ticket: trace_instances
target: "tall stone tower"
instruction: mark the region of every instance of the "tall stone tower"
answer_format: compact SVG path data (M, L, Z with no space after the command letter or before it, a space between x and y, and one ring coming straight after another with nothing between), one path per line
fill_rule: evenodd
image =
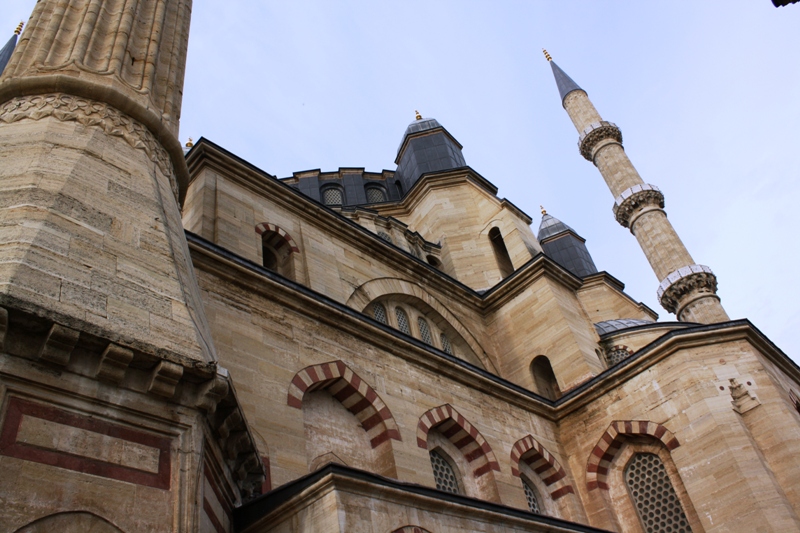
M620 129L613 123L603 120L584 91L554 62L545 50L545 56L551 65L563 105L580 135L578 144L581 155L598 168L615 199L613 209L616 220L634 234L660 282L657 293L660 302L667 311L675 313L680 321L706 323L715 323L730 320L716 295L717 279L709 267L696 264L669 221L664 210L664 196L658 187L644 182L625 153Z
M177 138L192 0L40 0L0 78L0 383L5 416L0 437L0 498L5 502L0 521L12 531L34 520L42 529L60 529L63 514L82 509L85 531L109 520L126 530L193 531L203 519L195 502L217 498L204 490L203 475L230 500L220 505L233 505L263 480L263 469L224 370L218 366L180 218L180 206L188 181L188 170ZM144 514L130 513L131 505L148 509Z

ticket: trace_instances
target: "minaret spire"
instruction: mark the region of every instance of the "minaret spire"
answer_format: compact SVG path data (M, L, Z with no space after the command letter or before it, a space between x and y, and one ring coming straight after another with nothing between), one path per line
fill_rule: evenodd
M25 22L20 22L9 40L0 51L0 74L1 76L16 46L19 34L20 35Z
M709 267L696 264L669 221L664 210L664 196L658 188L643 181L623 149L621 131L615 124L603 120L583 90L549 58L564 107L579 133L579 149L584 158L594 163L604 178L615 200L613 210L616 220L634 234L660 282L657 293L662 306L683 321L706 323L722 322L729 319L716 294L717 279Z

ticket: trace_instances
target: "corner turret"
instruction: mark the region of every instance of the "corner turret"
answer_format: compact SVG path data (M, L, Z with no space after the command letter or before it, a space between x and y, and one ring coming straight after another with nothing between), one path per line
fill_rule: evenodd
M408 126L399 147L395 162L398 166L395 175L396 180L402 184L403 195L410 189L424 173L454 169L467 166L462 153L462 145L434 118L424 118L417 112L415 121Z
M551 215L542 208L542 218L538 232L537 238L542 247L544 254L577 276L584 277L597 273L598 271L585 244L585 240L570 227Z

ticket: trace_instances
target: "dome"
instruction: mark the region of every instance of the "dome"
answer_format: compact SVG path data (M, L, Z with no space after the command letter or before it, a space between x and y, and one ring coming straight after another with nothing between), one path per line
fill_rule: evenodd
M648 320L626 318L624 319L620 319L605 321L594 324L596 331L600 336L614 332L638 326L646 325L655 323L655 322Z

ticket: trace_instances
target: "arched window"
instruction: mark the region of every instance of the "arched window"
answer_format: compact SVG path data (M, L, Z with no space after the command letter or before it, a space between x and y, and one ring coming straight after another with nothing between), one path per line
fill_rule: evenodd
M662 461L658 456L652 453L635 453L624 470L624 479L645 532L652 533L667 531L678 533L691 533L691 527Z
M442 451L438 449L429 451L432 468L437 489L456 494L463 494L455 469Z
M328 205L334 206L343 204L344 196L343 190L337 186L330 186L330 187L323 189L323 204Z
M442 348L442 351L451 355L453 355L453 350L450 342L447 336L443 333L441 334L440 335L440 340Z
M267 269L290 279L294 279L295 268L294 267L293 254L299 251L288 233L273 224L264 223L256 226L256 230L261 234L262 244L262 256L263 266Z
M402 198L404 193L403 188L401 181L397 180L395 183L399 197Z
M525 477L521 477L522 484L528 505L529 509L532 513L541 514L540 499L538 493L531 482L527 479Z
M531 370L537 393L551 400L556 400L562 395L560 390L549 360L546 356L540 355L535 358L531 364Z
M494 227L490 230L488 234L493 248L498 267L503 278L506 278L514 272L514 268L499 228Z
M366 197L368 203L377 203L386 201L386 195L385 190L381 187L375 185L366 187Z
M399 307L395 307L395 313L399 330L404 333L409 335L411 334L409 324L408 317L405 311Z
M377 303L373 305L373 316L375 320L384 324L388 324L387 320L386 309L382 304Z
M388 233L382 231L378 231L377 235L382 239L387 242L393 245L393 241L391 237Z
M420 337L422 341L430 345L434 344L432 341L430 329L426 320L422 317L418 317L418 326L420 333Z
M440 269L441 269L441 263L435 256L431 255L427 255L426 259L428 263L429 264L435 268Z

